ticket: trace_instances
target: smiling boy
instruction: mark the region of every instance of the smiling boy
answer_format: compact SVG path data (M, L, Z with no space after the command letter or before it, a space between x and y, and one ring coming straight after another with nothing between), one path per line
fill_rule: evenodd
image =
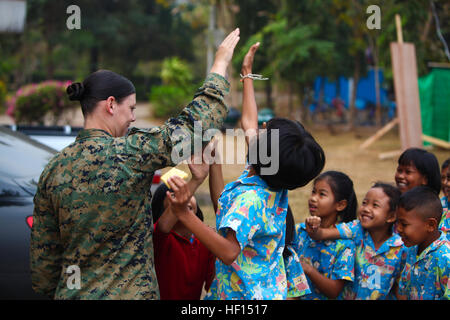
M430 188L421 186L422 187L416 187L406 192L401 196L397 213L398 219L397 230L408 249L405 268L403 270L399 286L399 298L403 299L422 300L429 300L450 299L449 281L450 273L450 242L446 240L445 235L438 228L442 213L442 206L438 197L434 191Z

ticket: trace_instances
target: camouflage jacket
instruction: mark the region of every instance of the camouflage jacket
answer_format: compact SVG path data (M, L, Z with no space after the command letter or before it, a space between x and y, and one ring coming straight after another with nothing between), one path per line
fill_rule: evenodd
M154 266L152 235L151 196L150 187L155 170L174 165L171 155L175 140L187 137L176 137L177 128L191 134L194 130L194 121L201 121L203 130L220 127L228 111L223 96L229 92L229 84L225 78L213 73L208 76L190 104L177 117L167 120L164 125L147 130L132 128L126 136L117 138L100 129L81 130L74 142L51 159L41 175L34 201L34 220L31 236L30 251L32 286L36 292L58 299L159 299L159 291ZM79 267L80 282L77 288L76 273L70 266Z

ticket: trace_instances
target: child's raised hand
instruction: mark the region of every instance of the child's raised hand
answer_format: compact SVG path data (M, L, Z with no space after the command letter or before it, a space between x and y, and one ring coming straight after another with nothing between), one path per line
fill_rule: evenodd
M169 185L173 192L167 191L167 197L173 213L178 216L185 214L189 212L188 207L189 200L191 199L192 195L188 186L186 182L181 178L177 176L172 176L167 181Z
M192 175L192 179L201 184L208 174L209 172L209 164L204 161L201 154L197 155L195 154L191 156L191 160L188 166L190 170Z
M256 44L252 45L247 53L244 58L241 70L241 73L244 75L251 73L252 73L252 69L254 58L254 56L256 52L259 47L260 43L258 41Z

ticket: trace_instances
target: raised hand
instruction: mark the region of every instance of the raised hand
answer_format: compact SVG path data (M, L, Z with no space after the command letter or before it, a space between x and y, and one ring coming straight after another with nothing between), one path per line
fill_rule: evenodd
M240 30L237 28L229 34L223 41L219 46L216 53L214 62L210 72L219 74L225 76L227 68L232 58L234 50L240 38L239 36Z
M259 47L260 43L258 42L252 45L247 53L244 58L241 70L241 73L244 75L251 73L252 73L252 69L254 58L254 56L256 52Z
M177 176L172 176L167 181L169 185L173 192L167 191L167 197L169 201L169 204L173 213L178 217L181 215L189 213L188 205L189 201L192 196L192 194L186 182L181 178Z

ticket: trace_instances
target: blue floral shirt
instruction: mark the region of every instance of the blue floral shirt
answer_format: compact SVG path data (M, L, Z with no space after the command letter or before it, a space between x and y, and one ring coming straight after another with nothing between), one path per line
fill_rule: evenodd
M407 258L405 267L401 275L401 279L399 285L399 294L406 295L409 300L450 300L449 278L450 276L450 243L442 232L441 236L429 246L417 257L418 246L407 248Z
M290 253L290 255L284 259L287 281L288 293L287 297L289 298L300 297L311 293L306 276L301 265L300 260L294 248L288 244L287 249Z
M392 289L395 282L398 282L406 260L406 249L399 235L395 233L376 250L373 241L369 232L362 227L359 220L355 220L351 222L335 225L343 239L353 239L356 248L355 267L355 280L350 290L346 290L345 299L369 300L386 299L395 299L395 295Z
M282 254L285 242L285 224L288 202L288 194L286 189L278 192L270 190L265 182L257 175L248 177L248 165L242 175L234 182L227 184L219 199L216 220L216 226L218 233L225 237L229 229L234 230L242 251L229 267L217 258L216 263L216 276L205 298L209 300L216 300L243 299L247 300L258 299L270 300L275 299L287 299L287 282L284 261Z
M296 236L293 245L301 259L305 259L311 265L315 268L323 275L331 279L336 280L340 279L354 282L354 246L353 241L349 240L321 241L316 241L310 238L306 230L304 222L296 225ZM308 284L312 293L300 298L307 300L327 300L328 298L317 289L311 280L307 276ZM352 284L347 283L337 299L342 299L342 294L347 286Z
M446 234L448 240L450 240L450 211L448 205L448 200L445 196L441 198L441 202L443 209L442 217L439 225L439 229L444 233Z

